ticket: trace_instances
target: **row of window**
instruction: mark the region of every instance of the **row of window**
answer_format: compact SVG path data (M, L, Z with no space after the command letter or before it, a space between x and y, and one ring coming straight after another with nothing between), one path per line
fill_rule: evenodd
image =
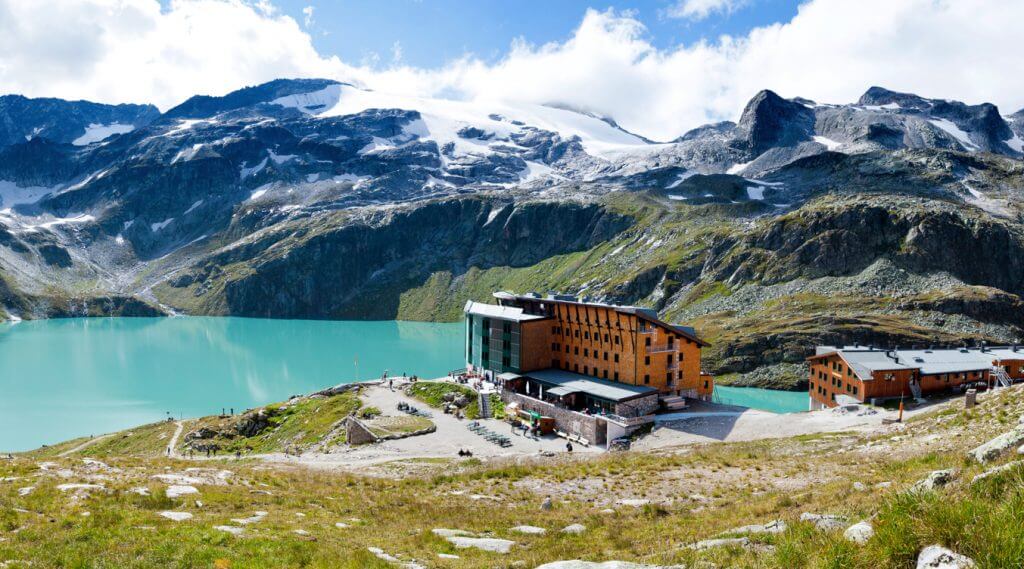
M583 331L581 336L581 331L578 329L573 330L572 336L576 338L581 338L584 340L591 340L591 335L589 331ZM556 326L552 328L552 333L556 335L561 335L566 337L570 337L570 330ZM621 335L617 335L613 337L615 346L621 344ZM603 336L603 342L608 343L612 338L606 332ZM593 336L593 341L601 341L601 336L595 333Z
M820 384L816 384L812 382L810 385L811 391L816 391L820 396L831 392L827 387ZM859 387L848 382L845 387L845 391L855 396L857 396L859 392ZM833 392L830 399L835 400L835 395ZM841 381L838 388L842 390L842 385Z

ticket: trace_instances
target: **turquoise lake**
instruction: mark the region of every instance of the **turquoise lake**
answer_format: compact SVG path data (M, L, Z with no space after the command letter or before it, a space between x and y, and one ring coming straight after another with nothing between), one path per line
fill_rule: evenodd
M713 400L717 403L740 406L780 413L787 413L808 411L809 405L809 394L805 391L796 391L796 392L743 387L715 386Z
M59 319L0 324L0 451L24 450L85 435L105 433L167 418L169 412L175 417L192 417L218 413L224 408L239 411L360 378L379 377L385 369L392 374L414 373L424 377L438 377L463 365L464 327L461 323L449 324L390 321L314 321L232 318L176 317L172 318L103 318Z
M42 320L0 325L0 451L21 451L89 434L97 435L163 419L168 416L193 417L218 413L223 409L239 411L346 382L379 377L386 369L392 374L408 373L431 379L463 366L464 324L387 321L323 321L198 317L166 318L93 318ZM715 401L777 412L807 411L807 392L788 392L747 388L718 387Z

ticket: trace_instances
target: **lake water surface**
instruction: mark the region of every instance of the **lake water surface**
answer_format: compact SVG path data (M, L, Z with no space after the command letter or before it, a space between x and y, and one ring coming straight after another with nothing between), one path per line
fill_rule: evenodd
M0 325L0 451L25 450L85 435L110 432L167 418L204 416L232 408L237 412L345 382L378 377L386 370L398 375L404 372L432 379L464 365L464 327L462 323L449 324L391 321L322 321L200 317L166 318L93 318L42 320ZM807 411L807 393L744 388L718 387L715 401L778 412Z
M386 368L391 374L414 373L424 377L438 377L463 365L464 325L391 321L315 321L198 317L166 318L94 318L29 321L0 325L0 451L24 450L84 435L105 433L174 416L192 417L218 413L224 408L242 410L360 378L379 377Z

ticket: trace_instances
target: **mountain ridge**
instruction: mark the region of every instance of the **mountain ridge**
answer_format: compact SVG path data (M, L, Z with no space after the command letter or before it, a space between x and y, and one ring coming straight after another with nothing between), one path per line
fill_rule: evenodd
M698 126L669 143L655 143L621 129L614 120L560 106L433 100L368 91L339 81L276 80L217 97L197 96L156 117L139 105L120 112L138 113L130 130L83 125L61 114L29 113L11 132L33 131L49 121L68 122L57 134L0 143L0 278L6 279L0 317L31 318L79 314L126 313L116 306L133 303L127 313L193 313L315 318L456 318L461 300L486 297L495 288L566 290L610 301L650 306L704 327L719 345L708 358L711 372L749 373L799 360L806 345L847 336L912 342L935 334L951 340L1015 341L1021 337L1024 325L984 307L1015 305L1024 293L1016 283L1024 234L1024 110L1004 117L993 104L970 105L870 87L855 104L827 105L761 90L745 107L739 121ZM779 343L756 357L728 355L766 344L756 315L781 307ZM72 144L90 131L95 140Z

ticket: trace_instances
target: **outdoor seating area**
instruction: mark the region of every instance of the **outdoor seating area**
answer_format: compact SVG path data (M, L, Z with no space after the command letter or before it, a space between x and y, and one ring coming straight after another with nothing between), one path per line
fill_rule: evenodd
M420 409L405 402L399 402L396 407L399 411L404 412L410 415L426 418L432 418L432 413Z
M483 437L487 440L503 448L507 448L513 446L510 438L504 435L499 434L487 427L483 425L478 421L473 421L467 424L467 428L471 431Z

